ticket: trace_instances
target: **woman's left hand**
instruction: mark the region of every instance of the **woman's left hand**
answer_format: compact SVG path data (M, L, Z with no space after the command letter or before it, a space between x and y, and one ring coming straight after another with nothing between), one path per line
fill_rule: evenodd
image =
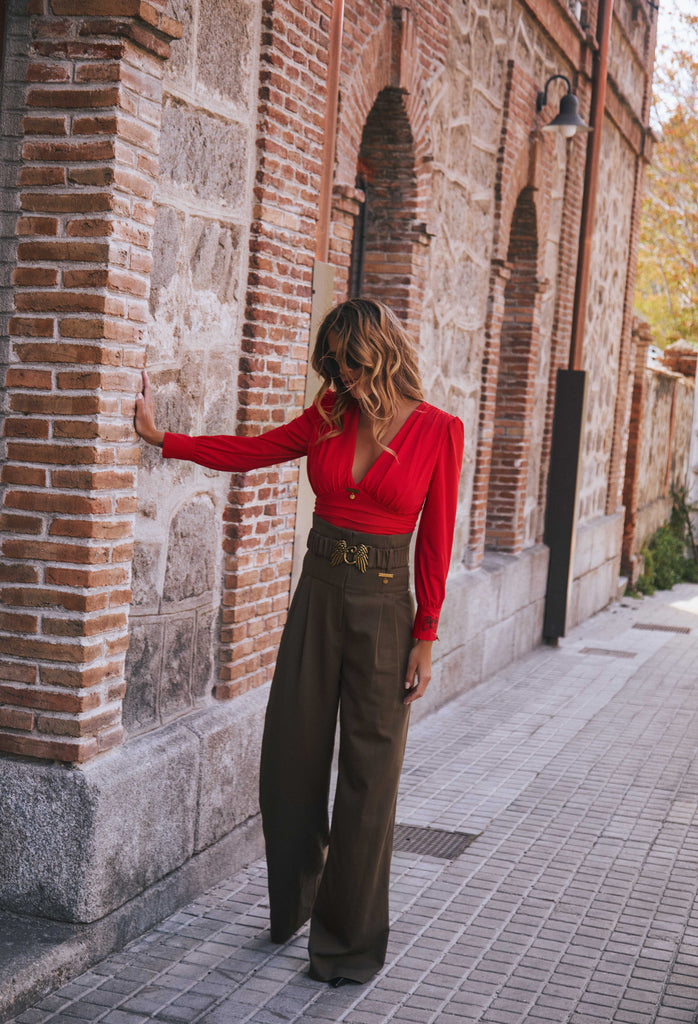
M405 681L406 695L403 700L404 705L408 705L421 697L424 693L432 675L432 641L422 640L417 640L410 653Z

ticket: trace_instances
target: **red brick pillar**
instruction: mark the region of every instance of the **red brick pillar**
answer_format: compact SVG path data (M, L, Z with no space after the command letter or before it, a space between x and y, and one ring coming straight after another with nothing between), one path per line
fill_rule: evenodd
M692 343L684 341L677 341L663 350L661 357L663 366L668 370L675 373L679 373L690 379L695 380L698 361L698 351Z
M154 184L157 171L163 62L180 27L164 14L165 0L123 0L118 4L69 0L31 0L32 48L28 67L17 257L9 363L5 375L6 403L2 525L2 616L0 620L0 751L70 762L81 762L120 742L132 546L139 447L132 427L133 399L144 360L143 335L147 314ZM109 7L119 11L117 18L100 16Z
M481 564L484 555L487 517L488 494L494 435L494 421L500 353L500 340L504 317L506 285L511 275L511 266L504 259L493 259L490 277L489 295L485 328L485 347L481 370L481 393L478 426L478 442L476 452L471 509L470 532L467 560L468 568L475 568Z
M349 283L356 224L361 216L365 195L361 190L348 185L334 185L333 193L329 261L335 269L334 290L334 302L340 302L349 297Z
M531 425L534 410L535 378L539 344L539 296L542 287L536 276L538 260L538 238L537 213L531 189L521 191L513 216L508 256L511 275L505 287L503 318L499 342L499 354L489 478L485 543L496 550L517 553L522 550L524 539L524 524Z
M258 160L254 190L248 285L239 382L239 434L256 434L288 420L302 412L307 364L313 266L320 180L331 1L323 0L302 7L293 0L264 0L263 13L257 148ZM220 680L214 694L223 700L234 697L270 680L287 611L295 525L297 467L292 465L232 477L226 520L224 548L226 553L220 656Z
M634 553L637 525L639 474L642 449L645 403L647 355L652 340L649 325L643 321L635 321L632 334L632 344L634 355L634 381L632 391L631 407L625 467L625 477L623 495L625 514L621 559L621 571L629 578L631 585L636 582L639 570Z

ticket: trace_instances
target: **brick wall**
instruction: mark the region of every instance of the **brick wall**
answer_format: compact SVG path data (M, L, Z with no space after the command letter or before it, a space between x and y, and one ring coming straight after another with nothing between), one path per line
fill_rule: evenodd
M119 18L81 16L84 5L55 0L52 4L31 0L31 44L25 89L16 268L13 275L15 314L9 323L10 347L4 381L6 392L3 551L9 583L4 586L2 628L4 728L0 729L0 749L12 753L82 762L122 740L121 703L125 688L123 665L126 650L136 472L139 455L132 428L133 396L143 358L142 333L146 318L154 178L156 173L162 63L177 27L155 4L131 5L140 14Z
M678 341L664 348L662 355L662 363L667 370L674 372L695 380L698 361L698 349L688 341Z
M25 3L14 0L4 10L4 38L0 44L3 48L2 54L0 100L0 127L2 160L0 164L0 296L1 337L0 360L5 367L10 356L7 340L7 326L13 307L12 274L16 265L16 225L19 212L19 181L23 132L22 120L25 110L26 69L28 61L30 26Z
M308 330L322 144L330 6L329 0L308 7L289 2L263 2L257 130L257 166L254 183L248 282L241 347L238 405L238 433L256 433L289 419L302 410L308 352ZM297 465L233 476L225 516L224 541L225 559L219 683L214 692L221 699L235 696L270 680L287 608L293 546L297 469Z
M30 25L25 2L14 0L6 8L3 15L4 38L0 43L2 47L2 77L0 85L0 126L2 130L2 159L0 166L0 357L3 375L7 370L11 356L8 327L13 310L13 290L12 277L16 266L17 238L16 228L19 215L19 182L23 133L22 120L25 109L26 74L30 34ZM25 729L33 724L32 712L11 704L0 698L0 729ZM30 675L19 659L2 674L2 685L12 687L11 692ZM0 568L0 577L3 587L14 584L19 566L3 559ZM8 412L8 395L4 388L0 394L3 424ZM8 515L10 525L15 515L4 509L0 516L3 531ZM8 484L3 478L0 482L0 492L4 497ZM22 567L20 576L28 571Z

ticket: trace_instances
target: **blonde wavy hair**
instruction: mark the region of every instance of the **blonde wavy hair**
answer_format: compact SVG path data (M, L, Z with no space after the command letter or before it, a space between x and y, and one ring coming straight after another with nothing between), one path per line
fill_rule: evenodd
M363 393L359 400L360 408L370 417L374 438L380 447L389 450L382 440L397 410L400 398L423 401L422 384L412 343L395 314L384 304L373 300L354 298L338 304L326 315L319 328L310 364L322 379L322 384L313 401L329 429L321 434L320 441L342 433L345 412L356 400L348 389L337 389L337 396L329 412L322 406L322 398L334 383L326 362L329 352L329 338L332 333L336 338L334 357L342 374L359 372Z

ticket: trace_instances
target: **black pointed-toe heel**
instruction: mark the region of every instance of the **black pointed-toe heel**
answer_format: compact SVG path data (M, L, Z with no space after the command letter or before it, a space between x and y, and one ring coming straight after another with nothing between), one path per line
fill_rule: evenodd
M336 988L342 987L342 986L354 983L353 980L342 976L340 976L330 979L329 984L331 987Z

